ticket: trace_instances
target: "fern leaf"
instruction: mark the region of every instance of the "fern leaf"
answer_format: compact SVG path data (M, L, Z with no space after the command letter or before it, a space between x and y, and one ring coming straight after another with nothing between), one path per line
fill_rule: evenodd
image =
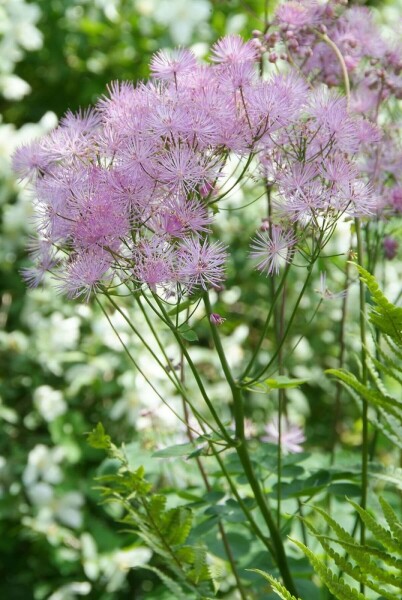
M160 494L153 494L150 499L147 505L148 510L150 515L155 523L159 525L161 524L163 514L165 510L167 497Z
M349 547L349 552L354 560L360 555L361 563L353 565L337 552L326 540L326 536L316 535L328 556L333 559L339 569L352 577L356 581L364 584L388 600L395 600L395 592L389 592L381 587L367 576L375 576L375 572L380 575L385 574L382 570L377 568L364 554L359 552L359 547L351 544L344 544ZM386 581L392 585L396 585L392 582ZM382 579L380 583L386 583Z
M297 598L290 593L279 581L269 574L261 570L257 569L246 569L252 572L259 574L266 579L269 583L272 589L276 594L278 596L283 600L300 600L300 598Z
M227 575L226 570L226 566L224 561L215 556L211 557L211 563L207 567L210 578L213 584L215 593L218 592L222 581L224 581Z
M193 595L189 596L188 591L185 592L181 586L175 581L168 576L159 569L153 566L149 565L145 565L141 568L144 568L153 572L158 576L161 581L170 591L175 599L176 600L189 600L194 597Z
M189 578L196 584L201 581L210 580L210 575L208 570L207 561L207 556L206 549L201 546L197 547L193 547L193 568L188 574Z
M365 283L370 292L374 304L371 309L369 316L371 322L383 333L391 337L399 347L402 347L402 308L397 307L390 302L388 300L381 291L377 282L374 276L360 266L356 265L360 275L360 279Z
M366 362L369 374L374 384L382 395L387 395L387 391L376 368L375 361L368 352L367 355Z
M378 419L374 422L375 427L381 431L396 447L402 449L402 427L397 420L390 415L383 409L379 409L380 413L382 417L382 422Z
M402 353L400 349L398 348L390 337L384 336L384 339L389 347L393 355L400 360L402 360Z
M379 549L372 546L366 545L362 546L355 544L353 545L345 542L341 545L347 550L352 549L358 550L358 551L377 558L381 561L402 572L402 560L398 559L393 555L385 551Z
M402 377L397 374L400 372L401 367L397 365L389 355L384 350L380 348L378 343L377 348L378 353L382 356L383 360L382 362L377 360L375 357L371 356L373 363L379 371L389 376L402 385Z
M342 527L333 519L329 515L329 514L322 509L318 507L314 507L314 510L318 512L324 518L327 523L336 534L340 542L345 542L349 543L354 544L355 541L353 537ZM307 525L311 527L308 521L306 521Z
M352 588L347 584L346 584L342 578L338 578L321 560L317 558L313 552L302 543L296 540L290 540L294 543L302 550L309 560L321 580L335 597L339 600L366 600L363 594Z
M168 544L173 546L185 543L191 529L193 517L190 509L183 507L179 507L168 510L164 517L163 534Z
M348 501L355 509L359 514L366 526L372 533L377 541L381 543L387 549L401 555L402 553L402 549L400 543L393 537L389 531L378 523L376 519L371 516L369 512L353 501L348 498Z
M396 418L402 422L402 403L390 396L384 395L377 391L371 390L361 383L360 383L356 377L347 371L342 369L331 369L326 372L341 380L345 384L347 388L351 388L369 403L377 407L381 407Z
M402 588L402 580L399 575L375 564L371 558L370 548L364 547L357 544L345 544L341 546L349 552L350 557L356 562L356 566L353 567L353 571L349 572L346 568L344 572L347 572L358 581L364 583L373 590L390 600L395 600L395 592L388 592L379 586L387 584L400 589ZM329 544L324 548L327 550ZM340 566L336 560L335 561Z
M391 531L393 535L400 543L402 548L402 524L393 510L391 506L384 498L380 497L379 499L383 512Z

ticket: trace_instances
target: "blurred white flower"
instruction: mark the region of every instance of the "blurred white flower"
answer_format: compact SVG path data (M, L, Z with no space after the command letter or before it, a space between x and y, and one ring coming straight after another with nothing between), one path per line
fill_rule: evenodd
M186 45L190 43L194 30L207 23L211 10L211 6L209 0L136 0L136 7L139 13L145 16L154 18L156 22L168 28L173 41L179 45Z
M276 415L265 427L266 435L262 436L261 441L268 442L275 444L279 444L279 436L281 439L281 446L283 454L292 453L300 453L304 450L301 444L307 440L301 427L290 423L285 419L281 419L281 434L279 434L279 420Z
M24 80L18 76L13 74L5 74L0 76L0 92L7 100L12 101L12 100L16 101L21 99L25 96L30 93L31 89L30 85Z
M75 600L77 596L83 596L88 595L91 591L92 587L89 582L72 582L59 588L48 597L48 600Z
M59 483L63 477L62 472L59 466L64 457L64 450L60 447L56 447L51 449L42 444L37 444L30 452L28 456L28 463L23 472L22 479L25 486L29 487L31 486L40 480L53 484Z
M81 546L83 566L86 576L91 580L96 580L101 575L108 580L106 588L108 592L112 592L120 588L126 576L127 572L131 569L148 563L152 555L152 551L148 548L135 546L119 549L107 554L100 554L97 547L94 539L90 533L86 532L81 535Z
M16 63L22 59L26 51L38 50L43 45L43 35L36 26L41 14L38 6L33 3L27 3L23 0L1 0L0 5L0 54L1 58L0 65L0 91L8 100L18 100L31 90L28 84L18 77L12 75Z
M62 415L67 411L67 405L64 400L62 392L54 389L47 385L41 385L34 392L33 399L35 406L43 418L48 422L50 422Z
M78 492L70 492L57 494L54 488L49 484L42 481L34 484L28 488L27 492L30 500L35 507L39 510L36 519L41 527L51 525L55 520L73 529L82 527L83 518L81 509L84 502L83 496Z
M35 313L31 311L32 307L27 302L24 308L23 319L30 327L34 334L31 338L32 342L35 346L36 359L48 369L57 375L62 375L63 371L63 362L67 351L76 350L79 339L81 319L78 316L66 317L60 312L53 312L50 317L44 317L39 311Z

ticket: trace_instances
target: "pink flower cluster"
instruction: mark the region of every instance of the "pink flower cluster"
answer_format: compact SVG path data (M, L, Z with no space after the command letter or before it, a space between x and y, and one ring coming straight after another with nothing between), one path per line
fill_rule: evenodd
M345 99L321 86L312 89L295 71L265 79L259 75L259 53L255 41L244 41L238 35L229 35L212 46L210 63L201 64L190 50L182 49L169 53L161 50L150 60L151 78L147 83L114 82L93 109L75 114L68 112L57 128L46 137L16 151L13 160L16 174L31 181L36 199L38 240L32 243L30 249L36 265L24 273L29 285L39 285L46 271L51 271L60 290L72 298L83 296L87 299L94 292L123 283L133 288L144 287L176 296L222 285L227 253L222 243L208 240L213 218L212 205L219 202L219 190L227 179L228 156L234 154L241 160L260 164L260 180L277 189L272 227L253 242L253 255L258 261L258 268L270 274L278 271L278 256L286 257L286 251L296 245L299 238L329 232L340 215L369 215L375 205L369 187L358 171L356 158L363 144L379 140L378 130L369 121L348 115Z
M354 110L364 113L374 111L378 101L392 95L402 99L402 44L395 40L385 39L375 22L372 11L368 8L355 6L347 7L347 2L340 0L328 0L322 3L315 0L289 0L280 4L276 12L275 18L263 42L271 51L290 59L308 76L313 76L330 86L342 85L343 75L339 61L333 51L326 42L323 36L327 35L336 45L341 53L349 73L354 79L354 88L352 96L352 105Z
M381 114L382 143L373 145L367 140L364 162L360 163L360 170L371 180L376 198L378 216L385 217L401 212L399 197L402 186L402 149L400 143L400 128L384 120L383 105L388 102L388 114L395 116L395 103L402 98L402 45L400 34L385 35L375 20L373 12L368 7L349 6L345 0L329 0L321 2L314 0L289 0L279 4L276 13L265 34L255 31L256 42L262 54L266 53L270 61L279 64L281 60L285 61L305 77L314 86L321 82L330 87L344 86L344 75L339 57L327 40L333 43L342 57L350 83L350 113L362 115L376 125Z

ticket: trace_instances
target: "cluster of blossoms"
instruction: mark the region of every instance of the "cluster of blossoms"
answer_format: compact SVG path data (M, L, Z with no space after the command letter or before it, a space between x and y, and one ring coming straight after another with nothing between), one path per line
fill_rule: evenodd
M268 274L278 273L281 258L287 260L299 249L307 258L313 247L326 244L339 217L374 215L378 202L369 183L368 173L357 158L367 145L376 146L381 136L374 123L348 111L347 100L329 89L326 84L313 85L296 69L266 78L261 76L258 40L244 41L238 35L229 35L212 46L210 63L200 64L190 50L159 51L150 62L151 78L145 83L114 82L92 110L76 114L68 113L48 136L15 152L14 169L23 178L29 178L35 190L39 239L32 242L31 253L37 265L24 273L30 285L39 285L46 271L52 271L60 290L70 297L89 297L92 292L119 283L176 296L222 285L227 251L221 243L208 241L215 206L227 193L229 156L236 155L245 168L254 168L263 187L276 190L269 221L253 241L251 254L260 270ZM300 2L286 2L279 10L276 19L286 24L284 14L304 14ZM290 23L279 31L298 31L299 23ZM317 244L304 243L310 235Z
M400 35L388 31L386 35L375 21L373 12L366 7L348 6L345 0L329 0L322 2L315 0L290 0L280 4L272 21L267 28L266 33L255 32L255 40L262 54L266 53L270 62L279 63L284 60L305 77L312 84L324 83L329 89L344 85L345 71L350 84L349 113L363 116L376 126L381 119L381 143L367 144L364 150L364 160L359 160L359 169L371 183L376 202L376 213L383 221L402 212L402 147L400 141L400 128L395 122L397 101L402 99L402 44ZM391 116L391 122L387 121L386 113Z
M385 39L374 21L373 14L367 7L344 7L348 4L343 0L328 0L322 3L315 0L290 0L279 5L275 17L262 42L270 52L270 60L274 62L281 57L289 60L307 76L318 79L331 87L343 84L343 71L337 56L327 42L327 37L336 45L343 57L344 62L349 74L354 80L351 102L354 111L364 113L375 112L379 102L392 95L402 99L402 80L400 76L402 70L401 43L392 39Z

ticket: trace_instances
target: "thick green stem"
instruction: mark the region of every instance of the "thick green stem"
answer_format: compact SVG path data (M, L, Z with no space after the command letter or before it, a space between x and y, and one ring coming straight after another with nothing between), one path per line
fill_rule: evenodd
M255 474L249 454L246 441L244 427L244 411L242 394L241 389L237 386L230 369L215 325L209 321L212 335L217 353L219 357L224 374L232 393L236 432L237 443L235 448L261 513L268 528L274 548L274 557L286 587L293 595L297 595L296 589L290 572L282 540L274 519L258 480ZM208 318L212 312L208 294L207 291L204 295L204 301Z
M368 474L368 455L369 451L368 442L368 406L367 401L363 398L362 403L362 487L361 504L362 508L366 508L367 502ZM361 354L362 370L362 382L365 387L367 385L368 377L366 343L366 321L365 298L365 289L364 284L360 278L359 285L360 321ZM355 221L357 244L358 263L363 267L363 244L360 220L356 217ZM362 546L365 542L365 526L362 521L360 532L360 539Z

